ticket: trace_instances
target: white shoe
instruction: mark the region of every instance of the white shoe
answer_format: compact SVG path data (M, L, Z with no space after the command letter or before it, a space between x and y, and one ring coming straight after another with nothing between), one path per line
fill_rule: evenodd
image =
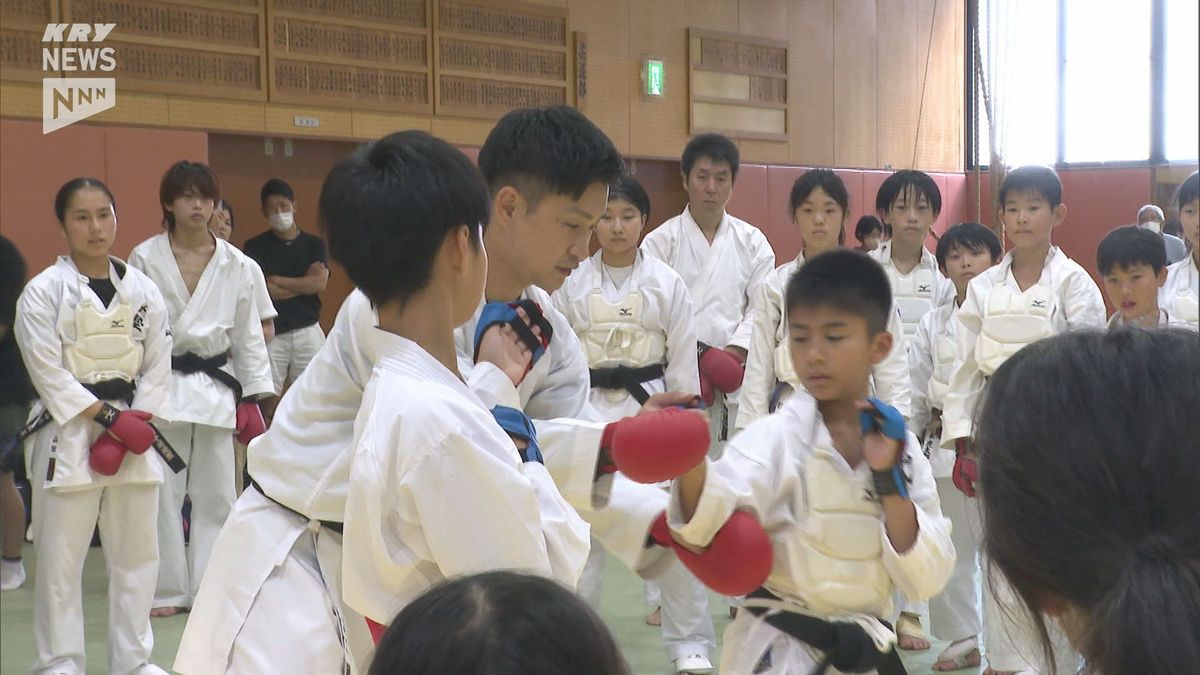
M26 579L26 573L21 560L14 561L0 560L0 591L8 591L17 589L22 586Z
M683 674L691 674L710 673L715 670L708 657L702 654L690 654L681 656L673 661L676 673Z

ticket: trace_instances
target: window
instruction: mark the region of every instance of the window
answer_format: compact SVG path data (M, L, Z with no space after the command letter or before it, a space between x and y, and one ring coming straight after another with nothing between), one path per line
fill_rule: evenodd
M1200 52L1196 38L1197 0L981 0L970 39L977 40L992 109L993 138L1006 165L1195 160L1200 155L1198 71ZM978 142L971 144L972 162L986 165L990 160L988 123L981 83L972 67L968 84L971 94ZM969 44L973 64L975 44Z

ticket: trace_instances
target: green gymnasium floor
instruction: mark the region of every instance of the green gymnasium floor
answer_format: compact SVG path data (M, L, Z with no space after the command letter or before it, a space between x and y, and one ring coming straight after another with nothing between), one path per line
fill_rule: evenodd
M649 610L643 603L641 581L613 559L605 565L603 616L612 629L635 675L670 675L672 670L663 650L658 629L645 624L644 619ZM28 672L34 652L32 634L32 545L25 545L26 572L31 576L21 589L0 593L0 675L15 675ZM92 548L86 561L84 576L84 604L87 639L88 672L97 675L108 673L106 662L106 606L104 561L100 549ZM169 666L186 621L186 615L152 620L155 636L154 662L165 667ZM943 645L935 644L932 650L920 653L904 653L904 661L910 673L928 673L934 657ZM719 637L728 623L727 609L720 598L713 596L710 604ZM957 672L974 674L978 670Z

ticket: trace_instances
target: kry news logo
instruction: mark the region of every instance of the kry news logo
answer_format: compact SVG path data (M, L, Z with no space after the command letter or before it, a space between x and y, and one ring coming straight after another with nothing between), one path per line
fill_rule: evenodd
M114 47L89 46L102 42L115 28L116 23L51 23L46 26L41 42L50 44L42 49L43 72L112 72L116 67ZM43 134L47 134L114 107L116 102L115 78L56 77L43 79ZM88 43L82 46L59 46L65 43Z

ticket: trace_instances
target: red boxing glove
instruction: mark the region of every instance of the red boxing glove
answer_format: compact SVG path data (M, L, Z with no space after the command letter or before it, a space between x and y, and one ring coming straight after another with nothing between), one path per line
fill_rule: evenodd
M364 618L367 624L374 644L378 645L387 630L388 626L374 621L369 618Z
M108 476L115 475L118 471L128 450L122 442L115 439L107 433L101 433L89 449L89 465L94 472L101 475Z
M979 479L978 465L976 459L965 451L965 439L956 439L956 450L957 454L952 472L952 481L955 487L967 497L976 497L976 489L975 484Z
M732 393L740 388L742 384L745 370L743 365L736 356L723 349L705 346L701 346L699 358L699 368L702 375L707 375L716 389L726 393Z
M701 399L706 407L711 407L715 401L715 390L711 379L701 370L699 374L700 394Z
M679 559L704 585L718 593L731 596L743 596L761 587L769 575L773 564L773 547L763 527L752 515L743 511L735 511L715 535L707 548L699 554L690 551L679 544L671 536L664 512L651 527L650 536L659 544L673 549Z
M266 431L265 420L258 404L251 401L244 401L236 408L236 419L237 441L247 446L250 441Z
M134 409L120 410L109 404L105 403L94 418L99 423L106 429L108 433L124 444L125 448L136 454L144 453L152 444L156 437L156 432L147 422L153 417L150 413Z
M677 408L668 408L654 412L624 418L605 427L600 446L607 449L617 469L635 482L654 483L678 477L701 462L706 456L709 444L709 429L704 417L688 410Z

